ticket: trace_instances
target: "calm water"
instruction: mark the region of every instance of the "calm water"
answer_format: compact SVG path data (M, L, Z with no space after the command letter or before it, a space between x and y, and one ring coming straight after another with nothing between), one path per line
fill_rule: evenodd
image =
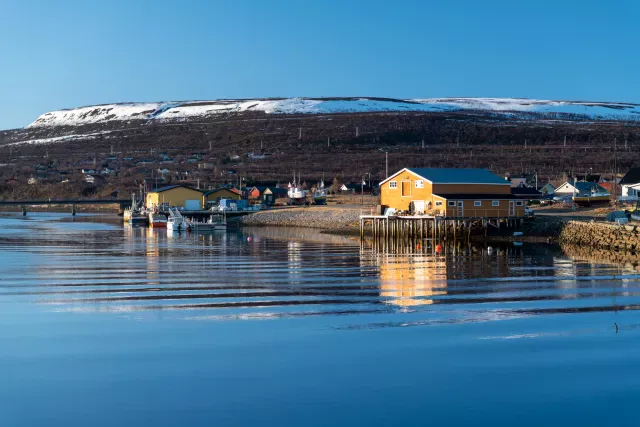
M374 255L350 239L295 231L263 229L205 235L168 235L166 231L125 227L112 218L79 216L73 221L68 214L31 214L26 219L8 214L0 217L0 426L173 426L490 425L605 425L636 421L635 399L640 393L640 320L635 310L640 306L640 276L634 268L573 260L554 247L526 245L520 248L452 252L443 257Z

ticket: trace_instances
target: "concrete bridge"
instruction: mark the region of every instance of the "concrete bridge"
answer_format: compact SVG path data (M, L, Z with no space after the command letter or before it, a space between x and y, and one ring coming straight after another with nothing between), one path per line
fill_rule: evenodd
M93 200L87 199L63 199L59 200L31 200L9 201L0 201L0 206L18 206L21 208L23 216L27 216L27 206L40 206L63 205L70 205L72 210L72 215L76 215L76 205L118 205L121 212L126 208L131 207L133 201L124 199L97 199Z

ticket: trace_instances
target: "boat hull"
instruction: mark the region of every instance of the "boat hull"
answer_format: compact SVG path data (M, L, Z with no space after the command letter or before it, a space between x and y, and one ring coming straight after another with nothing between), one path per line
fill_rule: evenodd
M319 198L314 198L314 204L317 205L325 205L327 204L327 200L326 197L317 197Z
M610 196L595 196L593 197L573 197L572 199L575 204L581 206L590 206L596 204L605 204L610 202Z

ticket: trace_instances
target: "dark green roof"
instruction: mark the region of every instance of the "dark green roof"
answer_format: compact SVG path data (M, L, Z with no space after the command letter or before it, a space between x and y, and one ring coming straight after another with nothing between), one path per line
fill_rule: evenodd
M501 177L485 169L477 168L407 168L405 169L435 184L498 184L511 185L508 181ZM381 183L381 184L392 178L391 177ZM401 171L391 176L398 175Z

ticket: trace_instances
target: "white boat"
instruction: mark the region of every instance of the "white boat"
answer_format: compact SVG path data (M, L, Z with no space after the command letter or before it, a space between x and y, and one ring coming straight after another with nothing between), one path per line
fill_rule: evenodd
M301 188L299 180L299 175L298 177L298 181L296 181L295 174L294 172L294 177L293 184L291 183L288 184L288 192L289 204L294 205L302 205L307 203L307 195L308 191Z
M186 231L190 229L189 223L186 220L181 214L178 209L174 208L170 208L169 211L170 215L167 221L167 229L173 231Z

